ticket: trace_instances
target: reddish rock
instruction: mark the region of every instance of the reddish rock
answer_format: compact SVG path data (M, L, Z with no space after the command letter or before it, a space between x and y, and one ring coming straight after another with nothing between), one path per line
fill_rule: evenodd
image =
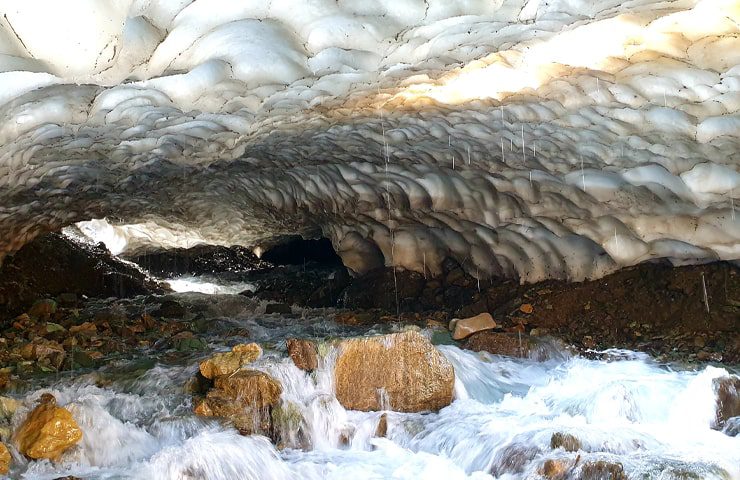
M451 324L453 332L453 339L460 340L468 337L473 334L481 331L495 329L497 325L492 316L488 313L484 312L475 316L463 319L453 319L450 324Z
M528 356L530 348L530 342L528 336L517 334L482 331L471 336L462 344L462 348L478 352L483 351L493 354L516 357L524 357Z
M311 341L303 339L288 339L286 343L289 356L290 356L296 366L300 369L309 372L315 370L318 366L317 348L315 343Z
M733 375L714 379L713 384L717 395L716 412L716 418L713 427L717 429L722 429L729 418L740 416L740 377Z

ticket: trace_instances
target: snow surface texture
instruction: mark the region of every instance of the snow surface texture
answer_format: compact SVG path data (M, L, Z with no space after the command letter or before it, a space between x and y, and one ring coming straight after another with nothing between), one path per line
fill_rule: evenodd
M479 279L501 274L531 281L551 277L580 280L653 258L668 258L677 263L740 257L740 105L740 3L736 0L527 0L312 0L154 0L102 1L0 0L0 256L12 252L42 232L93 219L107 220L80 224L81 230L108 241L117 252L153 245L186 246L197 243L257 245L284 234L324 235L331 239L346 265L359 273L383 264L436 274L444 257L452 256Z

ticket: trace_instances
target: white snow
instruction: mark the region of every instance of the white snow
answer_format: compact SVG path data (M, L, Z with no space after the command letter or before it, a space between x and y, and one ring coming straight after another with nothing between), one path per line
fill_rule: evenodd
M582 280L651 258L666 257L677 263L740 258L740 80L740 6L735 0L613 1L466 0L310 1L147 0L59 2L0 0L0 258L39 234L84 220L87 234L108 241L117 252L150 245L187 246L198 243L254 245L284 233L320 233L330 238L347 265L358 273L383 264L435 273L447 255L481 278L503 274L529 281L552 277Z

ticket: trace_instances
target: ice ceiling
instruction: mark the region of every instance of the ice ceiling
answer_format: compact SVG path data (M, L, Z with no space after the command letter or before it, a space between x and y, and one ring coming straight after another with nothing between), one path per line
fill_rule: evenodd
M677 263L740 258L740 125L740 1L719 0L680 1L623 0L311 0L160 0L104 1L0 0L0 255L9 254L40 233L84 221L79 227L120 251L152 246L184 246L199 243L258 245L285 233L329 237L348 267L359 273L383 264L436 273L444 256L455 257L471 274L518 276L523 282L552 277L581 280L652 258L668 258Z

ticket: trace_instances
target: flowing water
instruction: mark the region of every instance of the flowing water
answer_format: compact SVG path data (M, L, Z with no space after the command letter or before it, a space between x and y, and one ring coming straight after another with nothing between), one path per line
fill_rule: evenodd
M70 374L36 384L28 392L15 395L25 399L24 406L13 418L17 425L42 392L50 392L71 411L85 433L82 442L55 464L45 461L29 463L16 455L11 478L52 479L68 474L87 479L169 479L198 480L275 479L537 479L545 459L563 460L571 469L571 478L578 478L583 464L598 460L621 463L630 479L740 479L740 439L709 428L716 410L712 379L728 374L729 367L702 366L695 369L656 364L649 356L625 351L602 352L597 361L571 355L553 343L544 345L533 359L517 359L469 352L447 344L438 347L456 368L455 402L437 413L417 414L387 413L387 438L374 437L382 412L347 412L334 397L332 371L336 351L327 348L318 371L308 374L295 367L285 353L284 339L292 336L322 338L376 333L333 323L319 309L289 317L262 314L236 295L179 294L178 298L197 304L208 304L214 331L210 339L211 350L222 350L239 341L260 341L266 352L254 366L275 376L283 385L282 403L295 413L282 423L283 435L294 448L278 449L262 436L243 437L217 421L193 416L191 398L183 387L197 370L197 361L212 352L172 360L166 355L123 359L93 372ZM551 436L556 432L572 434L581 441L581 450L573 453L550 448ZM222 324L245 327L250 336L225 340L217 334Z

